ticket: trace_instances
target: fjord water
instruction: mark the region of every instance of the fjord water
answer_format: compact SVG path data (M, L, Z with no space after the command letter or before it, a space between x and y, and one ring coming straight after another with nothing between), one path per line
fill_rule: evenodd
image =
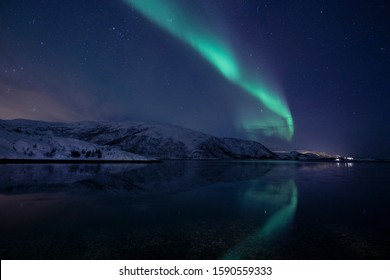
M144 164L0 164L0 259L390 259L390 228L389 224L390 204L390 163L360 163L265 161L167 161L162 163Z

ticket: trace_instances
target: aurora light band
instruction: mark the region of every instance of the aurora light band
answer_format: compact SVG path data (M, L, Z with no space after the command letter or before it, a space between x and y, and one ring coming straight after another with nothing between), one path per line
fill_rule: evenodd
M263 132L267 135L275 135L290 141L294 133L294 128L293 119L289 108L282 95L272 91L267 88L262 81L253 78L245 73L244 69L237 60L229 45L215 34L210 33L209 28L194 18L174 0L122 0L148 19L177 38L191 46L195 50L228 80L241 88L259 101L270 111L274 113L272 117L265 120L261 118L254 120L247 120L243 122L243 127L248 131L258 131Z

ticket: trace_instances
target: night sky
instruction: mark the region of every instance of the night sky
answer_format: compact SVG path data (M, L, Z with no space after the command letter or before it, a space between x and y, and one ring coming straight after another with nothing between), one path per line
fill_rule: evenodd
M171 123L219 136L255 139L273 149L306 149L359 157L390 157L390 43L390 5L385 1L270 1L248 0L109 0L60 1L2 0L0 8L0 119L21 118L56 121L100 120L106 121L147 120Z

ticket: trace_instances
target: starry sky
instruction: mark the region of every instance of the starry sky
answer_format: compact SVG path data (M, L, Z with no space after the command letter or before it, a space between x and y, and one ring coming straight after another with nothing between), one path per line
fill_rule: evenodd
M189 0L89 0L79 1L51 0L1 0L0 8L0 119L22 118L55 121L101 120L106 121L139 120L167 122L219 136L254 139L275 150L305 149L358 157L390 157L390 147L388 139L390 135L390 5L385 1L331 1ZM135 2L148 3L148 7L138 7Z

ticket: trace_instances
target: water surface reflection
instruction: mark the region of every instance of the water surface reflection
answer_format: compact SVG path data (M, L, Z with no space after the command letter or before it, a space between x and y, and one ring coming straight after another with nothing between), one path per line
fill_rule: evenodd
M0 256L4 259L200 259L340 258L388 258L388 240L383 238L389 233L381 215L390 207L382 201L390 194L388 188L381 188L376 192L371 189L370 197L361 195L367 193L367 182L387 184L390 176L375 177L389 169L385 166L380 166L379 170L359 165L341 167L331 163L307 163L264 161L169 161L156 164L84 164L70 165L62 164L0 165ZM339 239L345 232L354 238ZM352 212L356 208L359 216Z
M0 193L1 209L0 222L3 235L3 243L11 244L17 241L21 247L2 244L4 257L39 258L99 258L103 257L114 258L223 258L231 248L241 246L242 242L258 231L259 226L264 229L261 235L269 235L284 228L290 218L284 213L295 198L296 190L290 174L279 177L276 181L266 174L281 168L270 162L240 162L169 161L161 164L138 165L132 164L88 164L68 165L62 164L0 165ZM158 251L164 252L164 248L168 252L156 255ZM244 251L240 257L246 256Z

